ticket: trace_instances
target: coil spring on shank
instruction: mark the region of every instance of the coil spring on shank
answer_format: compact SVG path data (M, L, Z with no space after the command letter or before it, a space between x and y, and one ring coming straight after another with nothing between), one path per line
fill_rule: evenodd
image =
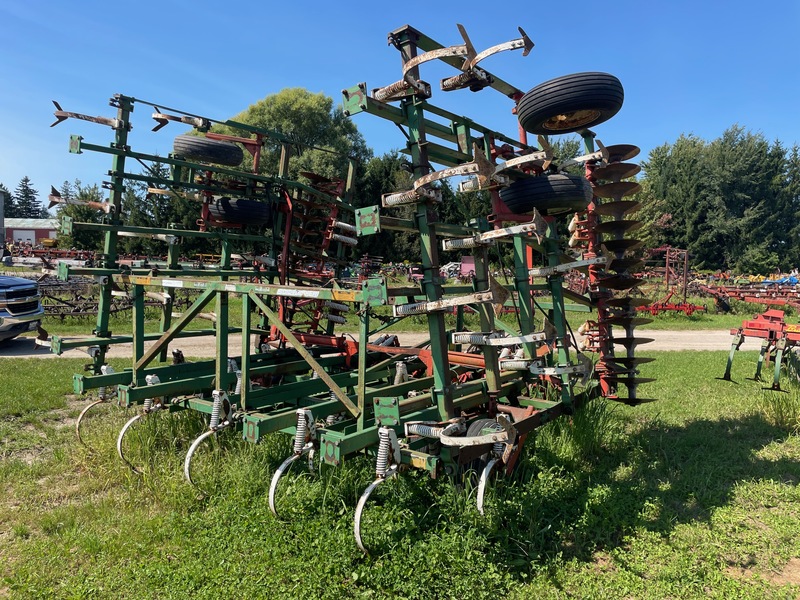
M408 431L410 434L417 435L428 438L439 438L442 436L443 428L422 424L412 424L408 426Z
M500 362L500 368L503 370L528 370L530 362L526 360L504 360Z
M373 94L373 98L378 101L383 102L390 100L395 96L410 88L409 84L405 80L401 80L374 91Z
M333 227L340 229L346 232L353 233L357 233L357 228L353 225L340 221L333 221Z
M293 447L294 454L298 454L302 451L305 444L308 429L307 428L307 422L304 410L300 409L296 411L297 421L296 430Z
M342 312L348 312L351 310L349 305L332 301L325 301L324 306L330 309Z
M401 192L385 196L383 200L384 206L388 207L414 203L418 200L419 196L414 190L408 190L410 191Z
M379 429L379 443L376 461L376 475L382 478L385 474L389 464L389 457L391 449L391 443L389 435L389 430L386 426Z
M449 250L468 249L477 247L480 243L473 237L469 238L465 238L455 239L446 240L444 244L445 250Z
M454 333L452 337L454 344L482 345L486 343L487 339L486 335L482 333L477 333L468 332L464 333Z
M427 312L425 303L416 303L412 304L407 304L395 305L395 311L398 316L404 316L416 314L423 314Z
M331 239L340 243L351 246L355 246L358 244L357 239L339 234L331 234Z
M222 395L217 392L214 392L214 398L210 420L210 429L216 429L220 422L220 417L222 409L222 401L223 403Z

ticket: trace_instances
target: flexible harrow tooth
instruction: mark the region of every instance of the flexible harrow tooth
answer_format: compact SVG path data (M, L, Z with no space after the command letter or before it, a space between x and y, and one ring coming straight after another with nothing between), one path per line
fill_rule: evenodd
M123 448L123 441L124 437L131 427L145 415L143 414L138 414L128 420L122 428L117 438L117 442L116 446L118 455L121 459L131 470L134 474L141 474L141 470L130 462L125 456Z

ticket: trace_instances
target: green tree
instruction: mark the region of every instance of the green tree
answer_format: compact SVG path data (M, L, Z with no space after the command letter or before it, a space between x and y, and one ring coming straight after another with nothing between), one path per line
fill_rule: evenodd
M665 144L654 149L643 163L643 189L639 196L645 206L638 216L646 223L644 237L651 247L665 244L688 249L694 265L699 268L720 269L767 274L778 268L789 269L798 258L797 244L789 232L800 233L795 228L798 210L799 169L779 142L769 143L762 134L754 134L737 125L730 128L714 141L706 142L694 136L680 136L673 145Z
M83 250L102 250L102 233L76 228L69 234L58 234L58 245L63 248L73 248ZM102 211L86 206L75 204L59 204L58 213L59 220L65 216L70 217L74 222L83 223L102 223L106 215ZM72 185L74 192L73 198L82 201L103 202L103 191L95 184L88 186L83 186L78 179ZM65 187L62 183L62 192Z
M49 216L46 209L42 206L38 199L38 191L34 189L30 180L27 176L24 176L18 185L14 193L13 210L13 216L19 218L45 218Z
M293 151L289 163L289 177L296 180L301 172L311 172L328 177L343 177L347 174L348 157L354 158L363 165L373 156L352 120L345 116L341 107L335 107L331 98L321 93L314 94L303 88L286 88L278 93L266 97L235 116L232 120L271 131L291 142ZM265 139L259 167L264 174L277 174L281 151L281 142L274 139ZM215 126L213 131L231 135L243 135L241 131L229 126ZM244 168L252 169L252 158L246 154Z
M413 183L407 165L407 161L396 150L378 157L372 158L365 166L363 175L360 180L354 203L356 207L367 207L381 204L381 196L386 193L410 190ZM418 235L405 232L385 230L379 235L364 236L359 238L358 250L361 255L382 256L386 261L397 262L405 260L416 261L420 252ZM390 210L382 209L382 213L406 219L411 219L413 212L412 208L405 206Z

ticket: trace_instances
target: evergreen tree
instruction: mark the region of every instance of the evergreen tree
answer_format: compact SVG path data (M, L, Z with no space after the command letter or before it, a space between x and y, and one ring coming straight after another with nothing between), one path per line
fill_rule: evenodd
M17 187L14 194L14 216L20 218L42 218L47 215L47 211L41 204L38 199L38 191L33 188L30 179L26 176L24 176Z

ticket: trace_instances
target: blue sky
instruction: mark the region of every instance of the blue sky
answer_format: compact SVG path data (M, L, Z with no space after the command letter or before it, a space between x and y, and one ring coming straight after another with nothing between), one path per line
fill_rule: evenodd
M426 2L262 2L226 4L201 0L119 3L90 1L10 0L0 5L0 181L13 191L22 177L28 175L44 200L51 184L57 187L65 180L100 183L111 165L108 155L68 154L69 134L81 134L88 142L105 145L112 141L110 128L71 120L51 129L54 99L66 110L93 115L114 116L107 99L117 92L217 119L227 119L260 99L289 86L327 94L339 102L341 89L366 80L369 90L400 79L399 53L386 44L386 33L408 23L445 45L461 43L455 23L463 23L478 50L517 37L520 25L537 45L527 58L517 51L488 58L481 66L524 90L553 77L581 71L606 71L619 77L625 89L625 103L618 116L594 129L605 144L634 143L643 149L640 161L653 148L689 132L711 141L734 123L790 146L800 142L800 120L792 107L798 106L797 33L800 29L800 2L793 0L758 2L710 0L650 2L623 0L605 3ZM510 101L494 91L437 93L438 79L456 72L438 67L423 68L422 77L434 85L433 103L512 136L517 131ZM173 124L154 134L148 108L134 111L133 149L167 155L174 137L186 128ZM404 144L399 130L378 118L361 113L354 119L377 155Z

